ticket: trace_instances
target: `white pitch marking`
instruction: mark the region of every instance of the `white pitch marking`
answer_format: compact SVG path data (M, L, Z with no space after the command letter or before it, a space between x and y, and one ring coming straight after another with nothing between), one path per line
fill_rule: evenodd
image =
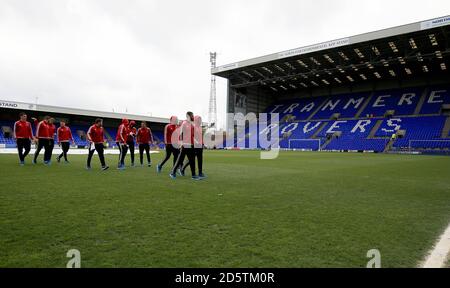
M446 262L447 257L450 257L450 223L444 232L440 237L438 241L434 247L432 251L430 251L425 261L421 266L423 268L443 268Z

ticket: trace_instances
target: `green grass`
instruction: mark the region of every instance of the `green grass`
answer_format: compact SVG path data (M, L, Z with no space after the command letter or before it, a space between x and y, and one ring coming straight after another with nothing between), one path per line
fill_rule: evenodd
M211 151L205 153L205 171L209 177L206 181L192 181L188 177L171 180L168 176L169 165L159 176L153 168L131 168L124 171L110 170L106 172L83 170L85 156L71 156L71 165L55 164L48 168L41 164L19 167L15 155L0 155L0 267L66 267L66 252L73 247L81 251L82 267L365 267L367 250L374 248L380 249L382 267L416 267L450 221L450 157L368 154L283 152L277 160L259 160L259 153L255 151ZM154 164L162 157L162 153L152 155ZM116 156L107 156L109 164L116 163ZM98 158L94 155L93 163L98 166Z

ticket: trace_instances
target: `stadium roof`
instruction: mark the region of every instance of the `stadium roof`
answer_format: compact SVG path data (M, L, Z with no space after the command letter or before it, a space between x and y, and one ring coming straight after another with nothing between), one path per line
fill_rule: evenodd
M169 119L165 118L157 117L153 117L141 115L128 114L111 112L107 112L91 110L87 110L83 109L62 107L29 103L20 102L4 100L0 100L0 108L33 111L43 112L50 113L55 113L75 115L79 115L83 116L104 118L111 119L122 119L124 118L141 121L145 121L155 123L169 123Z
M212 74L226 78L230 80L229 87L236 88L263 85L274 91L284 91L322 87L338 86L373 80L400 79L410 78L420 75L450 74L450 16L438 18L391 28L330 41L285 51L221 66L212 69Z

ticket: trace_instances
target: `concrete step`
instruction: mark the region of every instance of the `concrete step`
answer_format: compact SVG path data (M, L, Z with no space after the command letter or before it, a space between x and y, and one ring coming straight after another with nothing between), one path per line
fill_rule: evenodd
M312 119L317 112L321 109L330 98L328 98L324 100L313 112L306 120L308 120L308 121Z
M418 103L414 112L414 115L419 115L419 114L428 94L429 90L429 88L425 88Z
M445 139L450 138L449 136L450 128L450 115L449 118L448 116L444 125L444 127L442 131L441 138Z
M325 123L322 123L315 133L311 136L311 139L317 139L317 135L321 132L328 123L327 122L323 122Z
M331 139L327 139L323 145L321 146L321 150L324 150L327 146L334 138L329 138Z
M375 137L375 135L381 125L384 120L380 119L381 120L378 120L374 127L372 129L370 133L369 134L368 139L374 139Z
M372 92L367 98L364 102L363 104L358 111L355 116L355 118L359 118L360 116L366 108L370 102L374 94L374 92ZM365 116L364 114L363 116Z

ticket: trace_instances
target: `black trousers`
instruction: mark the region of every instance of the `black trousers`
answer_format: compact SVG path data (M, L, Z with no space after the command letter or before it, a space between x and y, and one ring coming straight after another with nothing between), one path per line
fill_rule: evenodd
M91 145L89 147L89 152L87 160L87 166L90 167L91 167L91 161L95 151L97 151L102 167L105 167L106 165L104 157L104 144L102 143L91 143Z
M62 153L57 157L60 159L63 157L64 157L65 161L68 161L67 156L67 154L70 148L70 142L61 142Z
M172 169L171 174L175 174L178 167L182 168L183 163L184 159L187 155L188 161L188 165L190 166L191 174L192 176L196 176L195 165L195 154L194 149L192 146L188 147L183 146L180 150L180 153L176 162Z
M34 161L36 162L42 148L44 148L45 153L44 154L44 161L49 161L50 158L48 157L50 148L50 139L44 138L40 138L38 139L37 148L34 155Z
M31 147L31 140L27 138L17 138L17 146L19 158L19 159L22 163L24 161L26 156L29 154Z
M131 164L134 164L135 160L135 145L134 141L129 141L131 142L127 142L130 154Z
M45 150L45 153L47 161L50 161L52 157L53 151L55 144L55 143L54 139L49 139L48 149Z
M203 148L194 148L194 155L197 160L199 175L202 174L203 160ZM189 164L189 162L186 162L182 168L183 172L187 167Z
M139 144L140 163L142 166L143 162L143 157L144 151L146 152L147 160L147 161L150 165L151 161L150 154L150 146L147 142L146 144Z
M178 158L180 151L177 147L176 149L172 144L165 144L166 155L162 162L159 164L161 168L162 168L165 163L169 160L172 154L173 154L173 164L175 167L175 164Z
M127 145L123 143L117 142L116 143L118 146L120 153L119 152L119 157L118 166L126 165L125 164L125 159L128 149Z

